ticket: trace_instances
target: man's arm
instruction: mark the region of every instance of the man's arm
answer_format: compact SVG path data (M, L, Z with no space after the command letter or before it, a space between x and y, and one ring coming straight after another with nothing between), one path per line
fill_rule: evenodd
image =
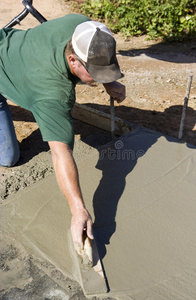
M87 234L90 239L93 239L92 228L92 220L90 215L85 206L82 195L79 183L79 179L77 167L72 154L72 150L65 143L56 141L48 142L51 150L52 154L53 163L58 183L62 191L68 202L72 216L71 226L71 230L74 243L79 244L83 249L83 244L82 240L83 230L86 229Z

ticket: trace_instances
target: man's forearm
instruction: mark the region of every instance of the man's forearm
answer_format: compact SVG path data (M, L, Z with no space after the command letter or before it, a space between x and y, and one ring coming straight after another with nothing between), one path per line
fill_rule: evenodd
M74 243L76 243L82 247L83 247L83 242L82 238L83 232L85 229L89 238L93 239L92 228L92 220L90 215L85 206L82 195L79 182L78 170L73 157L72 152L69 147L65 144L60 142L48 142L52 152L53 163L58 183L63 193L67 200L72 214L71 229L73 239Z
M54 167L58 183L63 193L67 200L72 214L77 210L79 210L85 208L85 207L79 183L78 171L74 160L72 154L71 150L66 144L58 142L50 142L49 144L52 152L52 156L53 162Z

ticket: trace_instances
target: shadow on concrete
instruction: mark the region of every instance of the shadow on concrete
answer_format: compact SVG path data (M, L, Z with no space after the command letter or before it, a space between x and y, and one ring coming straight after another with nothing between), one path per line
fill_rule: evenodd
M98 247L100 251L101 258L105 257L106 251L105 245L108 245L110 243L110 239L116 230L116 222L115 222L118 203L122 195L126 185L126 177L134 168L139 158L146 153L146 152L157 140L157 136L152 136L152 139L146 140L141 140L139 143L129 146L126 139L118 139L115 143L111 143L109 147L100 149L99 154L99 161L95 167L102 171L102 177L96 190L94 194L93 201L94 214L95 218L94 226L95 232L98 242ZM131 200L131 194L130 197Z
M184 143L176 138L178 136L183 106L178 105L167 108L164 112L149 111L122 106L116 107L116 116L121 117L129 114L129 121L139 125L131 134L131 135L136 137L131 139L132 143L131 145L127 139L121 138L111 142L106 149L104 146L98 149L99 151L99 161L95 167L102 171L102 177L94 194L93 201L94 214L95 218L94 225L95 235L97 239L101 258L103 259L106 254L106 245L110 244L110 240L116 229L116 222L115 222L118 204L120 200L126 185L126 178L128 174L132 172L137 163L138 159L145 154L152 145L156 143L158 138L163 135L169 142ZM188 107L186 113L186 120L184 128L184 137L188 143L186 147L195 148L194 143L196 146L196 130L193 130L196 122L196 111ZM152 130L152 134L141 139L137 137L137 133L140 129L140 124L149 126L149 123ZM109 107L93 104L88 105L94 108L109 113ZM121 110L118 114L118 108ZM146 119L148 123L144 123Z
M99 151L99 159L96 168L102 171L102 177L94 194L93 200L93 204L95 220L93 225L100 253L101 259L103 259L107 252L106 245L110 244L110 240L116 229L116 215L119 202L126 186L126 178L128 174L132 172L140 158L145 155L148 150L153 146L162 135L162 134L143 128L137 128L124 138L119 139L111 143L106 147L102 147ZM165 136L165 137L169 142L182 143L182 142L174 138ZM128 139L130 135L132 139ZM131 200L131 193L130 195L130 202ZM145 134L146 131L149 134Z
M155 44L148 46L150 47L138 49L136 48L131 48L127 50L119 50L118 53L123 56L128 56L132 57L139 56L143 54L152 58L159 60L177 63L196 63L196 41L192 39L189 40L180 42L162 42Z

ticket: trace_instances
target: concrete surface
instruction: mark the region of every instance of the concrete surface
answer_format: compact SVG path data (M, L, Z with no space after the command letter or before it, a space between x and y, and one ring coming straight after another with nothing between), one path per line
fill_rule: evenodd
M195 147L181 143L174 139L146 129L137 129L120 139L108 144L100 149L91 151L84 157L78 157L77 161L83 193L86 204L94 219L94 226L100 252L110 288L110 293L103 295L94 295L94 299L100 299L169 300L196 299L196 261L195 257L196 239L196 203L195 199L196 187L196 156ZM77 281L80 283L75 262L72 257L67 236L70 224L70 212L56 182L55 176L51 175L30 187L10 197L2 204L0 213L2 239L7 238L17 244L24 259L23 249L32 259L33 264L40 270L43 279L46 274L51 281L51 291L59 290L59 298L54 298L47 288L42 290L42 294L39 299L86 299ZM8 298L7 295L14 290L22 295L22 289L28 286L28 280L32 280L30 275L22 288L20 283L13 283L12 289L7 289L4 277L8 271L5 262L1 262L1 282L5 284L1 288L0 299L35 299L33 298ZM55 270L61 277L60 283L47 269ZM69 280L69 289L63 284L63 280ZM28 270L21 257L22 269Z

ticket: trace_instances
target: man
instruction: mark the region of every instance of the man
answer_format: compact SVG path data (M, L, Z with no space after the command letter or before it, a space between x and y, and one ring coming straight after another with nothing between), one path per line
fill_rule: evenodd
M72 214L71 229L73 241L82 247L82 234L85 229L88 237L93 239L91 217L85 206L80 188L77 168L72 153L74 138L72 123L71 110L75 101L75 86L80 80L89 85L93 85L95 81L103 83L107 93L119 102L125 99L125 86L115 81L122 77L116 57L116 43L109 29L101 23L92 21L82 15L72 14L58 19L49 21L27 31L12 29L0 29L0 94L4 95L0 97L0 166L10 166L15 164L19 158L19 149L7 103L5 99L9 99L24 108L32 112L38 124L44 141L48 142L51 150L54 168L59 185L68 202Z

